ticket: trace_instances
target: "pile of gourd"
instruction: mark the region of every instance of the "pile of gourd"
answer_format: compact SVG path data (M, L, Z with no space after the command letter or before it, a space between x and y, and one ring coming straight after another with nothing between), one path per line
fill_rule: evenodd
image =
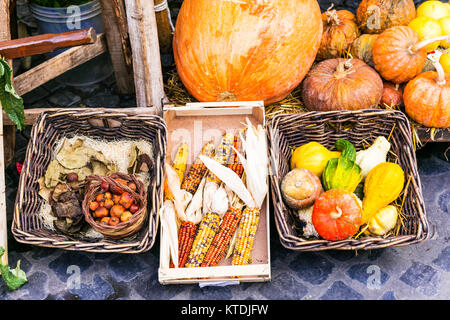
M347 10L335 10L331 8L322 14L323 30L320 46L316 58L316 63L310 70L302 84L302 101L309 110L320 111L343 110L356 110L374 107L385 104L391 107L401 107L415 121L427 127L442 128L450 128L450 55L448 51L450 46L450 4L435 0L423 2L416 10L413 0L362 0L355 15Z
M284 202L291 210L299 222L300 235L306 238L316 237L331 241L345 240L363 232L371 236L385 236L394 230L399 220L399 211L395 202L399 197L404 187L405 179L404 171L398 164L386 161L391 145L387 139L380 135L368 148L357 152L354 145L346 139L338 139L335 143L336 151L331 151L321 144L313 141L304 144L294 149L290 163L290 170L282 179L280 187Z

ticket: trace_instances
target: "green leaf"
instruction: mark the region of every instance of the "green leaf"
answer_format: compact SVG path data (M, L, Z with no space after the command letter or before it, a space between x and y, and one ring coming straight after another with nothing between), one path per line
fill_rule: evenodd
M2 58L0 58L0 104L2 108L8 116L16 125L19 130L23 130L25 126L25 118L23 100L15 91L11 81L12 77L12 71L10 67L6 61Z
M28 281L26 275L24 271L20 269L20 260L19 260L15 269L10 269L8 265L4 265L0 263L0 269L1 275L5 282L9 290L13 291L18 289L19 288ZM0 247L0 258L2 257L5 251L4 247Z

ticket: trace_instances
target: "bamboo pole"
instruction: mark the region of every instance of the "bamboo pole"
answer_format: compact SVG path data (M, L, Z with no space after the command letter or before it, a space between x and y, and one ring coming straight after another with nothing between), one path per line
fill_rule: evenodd
M7 237L8 239L7 226L6 201L5 192L5 162L3 140L3 117L0 117L0 150L4 152L0 158L0 245L6 250L1 260L2 264L8 264L8 252ZM10 40L10 16L9 12L10 8L10 0L0 0L0 17L4 17L4 21L0 25L0 41L6 40Z

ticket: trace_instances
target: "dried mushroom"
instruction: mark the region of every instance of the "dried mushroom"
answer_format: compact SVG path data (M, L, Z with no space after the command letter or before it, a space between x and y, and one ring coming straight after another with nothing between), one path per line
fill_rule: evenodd
M55 228L67 234L78 232L84 226L84 217L81 206L81 196L79 192L70 189L69 184L59 184L55 189L52 195L52 200L51 204L52 212L58 219L54 221ZM55 195L55 191L61 192L63 190L69 190Z
M149 172L153 165L153 162L151 158L146 154L142 154L138 156L137 160L137 164L136 168L135 173L145 172Z

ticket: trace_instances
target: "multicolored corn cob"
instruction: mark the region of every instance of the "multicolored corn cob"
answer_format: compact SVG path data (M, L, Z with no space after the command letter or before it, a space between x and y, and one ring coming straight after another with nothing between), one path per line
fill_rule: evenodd
M206 166L205 166L198 156L186 175L186 176L182 183L181 188L194 195L204 175L206 174L207 170ZM208 157L214 157L214 145L210 142L209 142L203 146L201 154Z
M232 265L245 265L249 264L251 252L253 248L256 231L259 223L260 213L259 208L253 208L245 207L242 213L241 221L239 225L237 237L236 242L234 249L232 261Z
M198 231L191 248L188 259L184 267L199 267L202 263L205 256L212 242L215 235L219 231L220 217L218 213L212 212L208 212L203 218L198 228Z
M232 147L234 144L234 135L230 133L226 133L222 138L221 142L216 149L214 157L214 160L223 165L228 165L230 158L231 155L233 150ZM207 182L213 182L220 183L220 179L217 178L212 172L208 172L207 178Z
M237 228L242 215L242 209L237 207L233 208L229 208L225 214L220 225L219 230L215 236L203 261L201 265L203 267L212 266L216 266L224 256L235 231Z
M178 267L180 268L184 267L187 261L192 245L194 241L197 227L193 222L187 221L183 221L179 229L178 239L179 251L179 260Z
M234 150L232 150L232 154L230 158L229 164L226 166L235 172L239 177L242 177L244 170L244 168L237 154ZM240 135L235 135L234 138L234 148L242 155L244 155L243 147L242 142Z

